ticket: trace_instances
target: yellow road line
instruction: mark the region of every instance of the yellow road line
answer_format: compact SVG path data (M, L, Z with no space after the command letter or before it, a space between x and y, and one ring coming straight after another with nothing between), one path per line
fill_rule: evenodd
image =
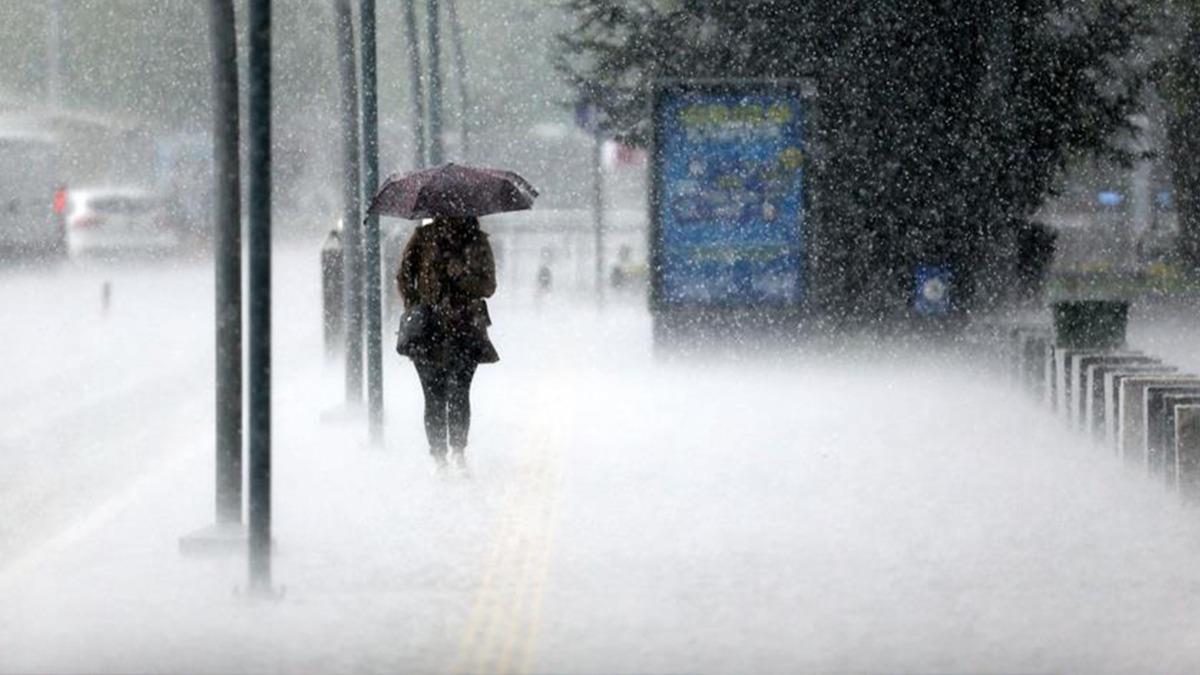
M460 673L514 673L514 661L520 672L527 672L532 662L541 616L541 608L552 556L552 547L562 494L563 456L561 444L566 423L561 396L543 382L532 409L540 414L536 441L526 447L526 456L522 457L515 485L506 490L501 506L500 528L493 542L451 672Z
M550 561L559 522L563 488L564 454L558 451L553 457L551 468L551 485L552 495L545 505L543 544L534 574L536 584L530 596L531 606L527 630L520 657L519 672L526 673L530 672L541 627L541 616L546 584L549 576ZM567 420L567 414L553 415L554 426L551 436L562 441Z
M487 591L491 589L497 574L501 569L500 560L509 540L502 522L501 533L493 542L485 568L480 590L476 595L469 619L460 642L457 659L451 669L451 673L464 673L464 657L471 653L478 638L481 628L480 623L486 613L486 606L490 599ZM501 514L511 513L512 503L517 496L511 485L505 492L502 500Z
M535 578L537 583L532 596L532 607L525 641L522 650L519 672L526 673L530 672L533 658L541 626L541 613L546 583L549 575L550 560L558 524L560 497L557 493L551 505L547 520L547 529ZM561 492L561 474L556 486L556 493Z
M519 643L524 649L529 635L534 631L533 616L539 612L533 604L537 596L536 589L544 585L545 579L539 574L543 571L537 561L548 556L550 551L548 535L550 524L544 515L553 505L545 504L543 509L539 509L543 518L537 518L533 521L538 528L535 540L537 544L526 547L522 568L521 597L514 598L514 606L517 616L523 618L506 634L507 638L499 655L497 671L503 673L512 672L511 667L514 652ZM548 499L553 500L553 494L547 495ZM529 590L532 585L533 591Z
M509 672L504 663L505 646L518 638L526 628L521 599L532 580L532 556L545 545L541 532L541 524L536 517L536 503L546 497L544 489L544 466L538 465L527 477L528 490L520 491L524 499L516 504L511 518L506 521L511 525L506 535L508 545L500 562L504 573L493 578L494 582L491 588L484 589L492 596L489 604L490 614L484 641L474 655L474 672Z
M496 634L506 627L506 613L504 589L511 584L514 576L513 556L518 553L521 537L520 531L522 511L521 507L522 489L518 486L508 489L501 511L500 526L475 604L476 608L468 624L469 628L460 657L459 665L469 665L471 672L482 672L486 670L488 656L491 652Z

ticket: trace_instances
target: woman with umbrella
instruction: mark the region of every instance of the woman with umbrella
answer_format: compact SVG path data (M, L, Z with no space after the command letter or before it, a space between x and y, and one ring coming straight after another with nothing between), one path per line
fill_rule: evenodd
M370 213L431 220L416 228L404 249L396 279L405 309L398 337L397 351L413 360L424 395L424 424L431 454L439 472L450 466L465 474L465 456L470 424L470 387L478 364L498 362L499 358L486 330L491 323L486 301L496 290L495 262L487 234L479 227L479 215L530 208L537 192L521 177L509 172L450 164L388 179L372 203Z

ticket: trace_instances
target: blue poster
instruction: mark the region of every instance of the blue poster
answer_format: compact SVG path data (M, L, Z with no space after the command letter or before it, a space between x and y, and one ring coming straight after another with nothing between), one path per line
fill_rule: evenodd
M739 90L727 87L716 91L663 90L656 104L656 201L657 298L660 305L731 307L798 305L804 294L805 229L803 183L806 156L803 101L798 90L749 84Z

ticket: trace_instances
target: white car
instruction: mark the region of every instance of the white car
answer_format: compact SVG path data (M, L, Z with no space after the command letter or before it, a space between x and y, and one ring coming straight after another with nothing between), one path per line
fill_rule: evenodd
M180 246L179 233L168 221L166 208L162 199L154 192L137 187L78 188L70 190L68 214L66 221L68 251L73 256L94 254L157 253L172 252Z

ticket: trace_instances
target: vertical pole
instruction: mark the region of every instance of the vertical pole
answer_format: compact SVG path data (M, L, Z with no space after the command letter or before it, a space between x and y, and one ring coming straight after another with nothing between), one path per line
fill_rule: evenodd
M427 9L427 34L429 46L428 62L429 74L429 122L428 126L429 142L429 161L431 165L441 165L445 159L442 141L442 117L443 109L440 58L440 17L439 0L428 0Z
M379 216L369 214L364 222L365 256L366 342L369 418L369 437L373 444L381 444L383 439L383 378L382 371L380 233ZM363 174L363 199L371 199L378 189L379 180L378 161L379 152L376 47L376 0L361 0L360 11L361 22Z
M256 592L270 592L271 577L271 251L271 0L250 0L248 14L249 144L249 313L249 572L251 589Z
M603 137L598 124L593 129L592 205L595 240L595 285L596 301L598 306L603 306L604 300L604 216L603 212L604 204L602 164Z
M216 211L214 254L215 281L216 357L216 520L219 525L242 523L242 405L243 401L242 358L242 284L241 183L239 153L240 137L236 30L233 0L209 0L210 42L213 64L213 132Z
M346 314L346 358L345 377L346 399L348 403L361 403L363 386L362 225L360 218L359 112L358 103L357 75L352 8L349 0L336 0L337 50L340 69L341 106L343 139L343 246L344 286L343 298Z
M50 0L47 33L47 69L46 90L47 104L54 109L61 109L62 99L62 44L63 0Z
M470 119L470 104L467 79L467 68L463 42L462 26L457 10L457 0L446 0L454 52L453 51L457 85L460 102L460 113L459 117L461 141L460 157L465 159L470 157L470 139L469 135Z
M415 7L416 0L403 0L404 19L410 70L410 95L412 99L412 115L415 149L414 168L424 168L428 161L426 141L424 89L423 82L419 37Z

